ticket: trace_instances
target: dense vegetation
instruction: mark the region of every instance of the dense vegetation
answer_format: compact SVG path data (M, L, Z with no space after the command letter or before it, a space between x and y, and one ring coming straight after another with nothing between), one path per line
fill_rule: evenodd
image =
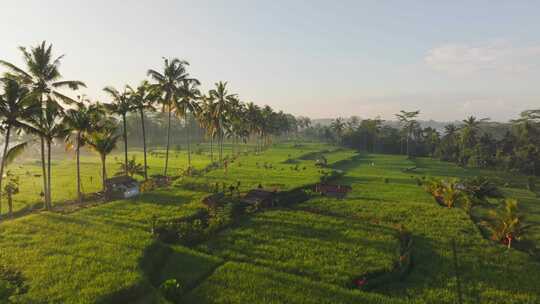
M407 112L403 111L397 115L398 124L390 122L386 123L379 118L362 120L354 116L348 119L337 118L328 126L317 125L302 129L302 135L307 137L334 143L341 143L349 147L370 152L396 154L404 154L410 156L428 156L455 163L461 166L480 168L493 168L506 171L536 175L540 174L540 110L529 110L523 112L520 117L508 123L491 122L487 119L481 119L471 116L459 123L452 123L447 125L442 129L436 129L430 126L422 128L422 123L417 120L420 111Z

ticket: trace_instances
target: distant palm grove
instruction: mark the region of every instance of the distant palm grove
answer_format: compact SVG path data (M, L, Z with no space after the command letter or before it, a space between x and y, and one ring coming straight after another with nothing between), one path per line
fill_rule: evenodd
M223 144L226 139L237 145L250 140L256 142L256 149L260 150L270 142L271 137L296 131L298 121L293 115L275 111L269 106L261 107L251 102L243 103L237 94L230 92L227 82L217 82L214 88L205 93L199 90L200 81L188 73L189 62L174 58L163 58L163 66L159 69L148 69L147 74L148 78L135 87L128 85L122 88L106 87L102 89L111 97L108 102L93 101L85 96L70 97L70 92L86 86L82 80L64 80L59 70L63 55L55 57L52 45L43 41L40 45L19 48L25 65L20 67L1 59L0 64L7 70L0 79L2 86L2 94L0 98L0 115L4 137L2 160L0 167L0 213L2 212L1 195L3 175L9 164L37 137L39 143L42 169L44 207L49 210L52 206L51 195L51 157L53 143L65 143L66 147L75 150L77 157L77 200L82 201L80 179L79 158L81 147L86 146L98 154L102 162L101 175L104 189L107 176L105 163L107 156L117 147L117 142L121 140L124 150L124 169L127 176L129 167L128 154L129 146L134 144L143 146L143 176L148 180L147 145L164 146L165 152L163 176L168 176L169 152L172 144L180 145L178 138L182 136L188 148L188 172L191 166L191 134L197 134L196 140L209 139L212 160L223 161Z
M379 153L405 154L410 157L432 157L447 161L453 162L459 165L477 168L495 168L507 171L519 172L532 175L540 175L540 109L523 111L519 117L508 123L491 122L487 119L481 119L471 116L458 123L451 123L439 130L430 126L424 127L417 119L421 111L402 111L396 115L397 121L387 124L380 118L362 120L355 116L348 119L337 118L328 126L317 125L304 131L304 135L310 138L337 143L353 148L365 151Z

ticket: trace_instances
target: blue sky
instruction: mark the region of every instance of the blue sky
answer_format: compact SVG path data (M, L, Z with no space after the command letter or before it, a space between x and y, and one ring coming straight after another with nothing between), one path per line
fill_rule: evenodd
M85 80L89 88L83 91L91 98L108 101L101 89L108 85L120 87L127 83L134 85L145 79L147 68L161 68L162 56L182 58L189 61L191 74L202 81L206 90L216 81L227 80L232 88L243 100L272 106L294 114L320 118L356 115L363 117L381 116L388 119L401 109L409 110L422 109L422 119L453 120L472 115L500 120L512 119L522 110L540 107L540 2L512 1L366 1L220 1L35 1L0 1L0 58L17 63L22 62L16 46L34 45L43 39L53 43L58 54L66 54L62 68L65 78Z

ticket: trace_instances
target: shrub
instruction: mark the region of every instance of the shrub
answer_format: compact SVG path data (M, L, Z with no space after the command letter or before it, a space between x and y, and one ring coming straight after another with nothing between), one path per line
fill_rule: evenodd
M175 279L169 279L165 281L160 285L159 289L163 296L168 300L172 302L177 302L181 299L182 293L182 287L180 283Z
M0 266L0 303L8 302L9 298L14 295L19 295L27 292L27 287L24 282L24 278L20 272L11 268L1 265Z
M470 179L466 179L463 183L463 187L465 192L474 197L481 200L484 200L489 197L503 197L497 186L494 182L487 178L480 176Z
M491 234L492 240L500 242L504 244L511 249L513 241L520 241L531 225L524 225L524 217L519 213L517 200L513 199L506 199L503 206L498 210L490 210L489 214L490 220L482 222L482 224Z

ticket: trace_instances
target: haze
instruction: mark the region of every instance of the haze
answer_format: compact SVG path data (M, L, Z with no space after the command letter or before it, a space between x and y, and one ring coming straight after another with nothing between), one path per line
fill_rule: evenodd
M22 60L16 46L30 46L44 40L53 43L55 51L66 54L62 69L65 79L82 79L88 86L84 93L94 99L108 101L102 91L105 85L122 86L126 81L134 85L144 78L147 68L161 68L162 56L183 58L191 63L190 73L201 80L205 89L222 80L228 80L232 90L240 92L243 100L271 106L294 114L320 118L356 115L363 117L381 116L388 119L401 109L410 110L421 109L423 119L453 120L472 115L504 121L515 117L523 110L537 107L540 95L540 24L538 3L478 1L474 3L457 1L443 4L430 1L418 2L341 1L337 4L326 1L92 1L2 1L0 24L0 58L19 64Z

